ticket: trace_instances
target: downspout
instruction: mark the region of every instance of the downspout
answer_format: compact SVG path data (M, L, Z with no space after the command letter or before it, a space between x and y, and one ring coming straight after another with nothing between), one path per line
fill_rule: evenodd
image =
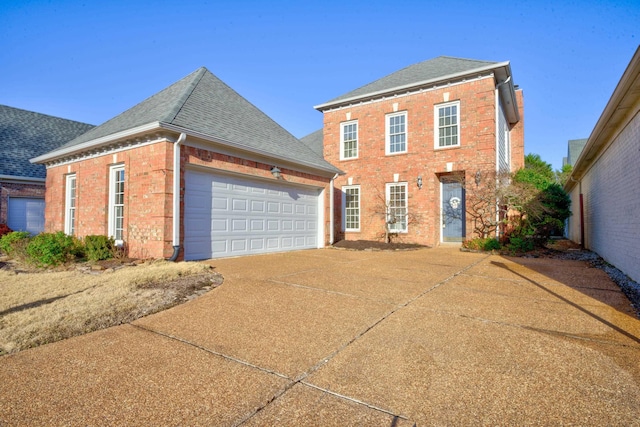
M174 144L173 159L174 166L173 171L173 216L172 220L173 230L173 254L167 261L174 262L177 260L180 249L180 199L181 165L180 153L181 151L181 145L186 139L186 133L182 133Z
M333 246L335 237L334 234L334 224L335 220L334 207L334 181L339 175L337 172L330 182L330 240L329 243Z
M496 173L496 184L500 177L500 158L499 154L500 150L500 120L501 106L499 90L504 85L510 82L512 76L508 76L504 81L497 84L495 90L495 98L496 112L495 116L496 156L496 163L495 167ZM504 235L504 226L497 226L495 233L498 240ZM496 199L496 223L500 225L500 211L499 200ZM509 167L511 170L511 158L509 158ZM509 150L509 157L511 154Z

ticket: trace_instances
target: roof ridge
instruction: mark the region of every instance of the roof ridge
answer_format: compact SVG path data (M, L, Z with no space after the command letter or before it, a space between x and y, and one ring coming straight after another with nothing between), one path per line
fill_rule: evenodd
M168 123L172 123L180 112L189 99L204 76L209 71L203 66L184 78L187 79L192 76L194 80L188 85L184 89L182 94L177 97L173 108L166 114L165 119L160 121ZM179 82L173 83L175 84Z

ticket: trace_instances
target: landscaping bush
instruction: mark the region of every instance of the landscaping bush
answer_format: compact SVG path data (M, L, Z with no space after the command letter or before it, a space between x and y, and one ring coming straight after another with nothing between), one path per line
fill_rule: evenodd
M494 238L475 238L471 240L464 241L462 245L465 248L473 250L489 251L496 250L500 250L501 246L500 242Z
M0 237L1 237L9 233L13 232L13 230L9 228L6 224L0 224Z
M521 253L531 251L534 249L534 241L530 238L514 237L510 237L509 242L506 246L509 251L514 254L517 253Z
M84 238L84 245L87 258L91 261L96 261L110 259L114 257L115 242L114 239L103 235L89 235Z
M66 262L82 254L82 247L74 237L66 235L63 231L55 233L41 233L32 238L26 247L26 251L30 261L38 266L55 266Z
M25 249L26 245L29 241L30 233L26 232L17 232L13 231L0 237L0 251L9 256L17 258L24 257L26 254Z

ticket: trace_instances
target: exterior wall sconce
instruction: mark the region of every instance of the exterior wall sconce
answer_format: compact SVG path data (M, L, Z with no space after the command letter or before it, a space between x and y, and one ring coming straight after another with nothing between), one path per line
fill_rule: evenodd
M277 166L273 166L270 171L275 178L277 179L281 179L281 171Z
M481 172L479 171L477 171L475 175L475 181L477 187L480 184L481 180Z
M417 185L419 189L421 189L423 185L423 181L421 176L418 176L417 179Z

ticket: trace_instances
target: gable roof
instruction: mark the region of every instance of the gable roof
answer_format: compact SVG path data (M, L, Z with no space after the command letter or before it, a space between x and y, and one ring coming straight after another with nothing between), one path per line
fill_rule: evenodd
M495 73L496 82L506 82L511 75L509 62L495 62L458 58L446 56L442 56L411 65L324 103L313 107L320 111L349 104L418 89L446 81L454 80L468 75L491 71ZM508 102L514 102L513 83L509 83L510 90L505 95L509 97ZM510 113L510 122L516 122L519 118L517 114Z
M93 125L2 105L0 106L0 176L7 178L44 180L46 176L46 170L44 166L30 163L29 159L59 147L68 141L91 129Z
M59 149L33 161L45 161L58 155L84 150L105 139L138 127L155 124L159 127L163 127L195 134L229 146L330 171L338 171L331 165L260 110L220 80L203 66L189 75L117 116L64 145Z

